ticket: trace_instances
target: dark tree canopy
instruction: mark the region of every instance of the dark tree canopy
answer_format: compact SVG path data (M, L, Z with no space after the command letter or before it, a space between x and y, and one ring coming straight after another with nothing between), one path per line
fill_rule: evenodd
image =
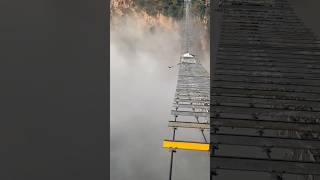
M172 18L180 19L183 17L183 13L184 1L182 0L147 0L149 1L143 0L135 0L135 3L138 8L143 9L149 14L151 15L155 15L159 13L161 13L167 16L174 17ZM192 0L192 3L191 12L197 16L198 16L202 18L207 15L206 14L207 8L205 4L205 0Z

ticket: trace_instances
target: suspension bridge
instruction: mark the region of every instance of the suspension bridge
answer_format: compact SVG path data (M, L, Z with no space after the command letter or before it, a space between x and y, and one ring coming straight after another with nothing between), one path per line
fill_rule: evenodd
M178 77L176 91L171 113L173 115L173 119L167 125L173 129L172 139L163 141L163 148L170 148L170 165L169 180L173 179L172 178L174 154L178 150L188 150L209 151L210 145L208 138L206 135L205 130L209 131L210 127L209 124L210 118L210 81L209 74L201 64L192 51L191 30L191 17L190 12L191 0L184 0L184 25L183 50L179 63ZM178 139L176 137L176 132L177 128L191 128L196 130L196 133L201 133L203 140L202 142L196 142Z

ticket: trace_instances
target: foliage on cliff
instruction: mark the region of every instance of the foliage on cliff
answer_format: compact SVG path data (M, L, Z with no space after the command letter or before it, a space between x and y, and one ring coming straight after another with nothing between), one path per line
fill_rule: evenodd
M143 0L135 0L135 5L139 8L145 10L148 14L153 15L157 15L155 14L161 13L167 16L172 17L177 19L181 19L183 16L183 12L184 0L147 0L149 1ZM209 6L208 5L208 0L192 0L191 12L197 16L203 18L208 15Z

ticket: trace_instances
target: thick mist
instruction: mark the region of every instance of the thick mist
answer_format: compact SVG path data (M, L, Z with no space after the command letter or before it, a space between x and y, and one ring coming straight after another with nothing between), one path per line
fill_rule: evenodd
M111 79L110 83L111 129L110 167L112 180L161 180L168 179L169 173L169 150L161 148L163 140L171 138L172 134L172 130L167 127L168 120L174 119L170 114L171 107L174 96L177 77L178 63L181 52L182 33L180 23L168 20L172 24L160 25L151 25L145 22L141 17L133 16L125 16L120 18L114 18L110 31L110 51L111 55L110 70ZM173 179L178 180L209 180L210 164L209 152L201 152L179 151L175 155L175 161L173 173ZM194 37L198 36L199 39L193 38L195 46L195 51L201 61L207 70L209 70L209 52L206 40L200 37L208 37L205 29L201 26L195 26L193 30ZM191 131L179 130L177 138L189 138L201 140L201 133L195 130ZM174 66L170 70L168 66Z

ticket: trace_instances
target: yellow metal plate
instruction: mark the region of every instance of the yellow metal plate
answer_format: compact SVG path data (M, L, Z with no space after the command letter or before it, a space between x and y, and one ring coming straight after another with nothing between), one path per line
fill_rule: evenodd
M205 151L209 151L209 144L207 143L192 142L178 141L164 140L163 143L163 148L175 149L192 150Z

